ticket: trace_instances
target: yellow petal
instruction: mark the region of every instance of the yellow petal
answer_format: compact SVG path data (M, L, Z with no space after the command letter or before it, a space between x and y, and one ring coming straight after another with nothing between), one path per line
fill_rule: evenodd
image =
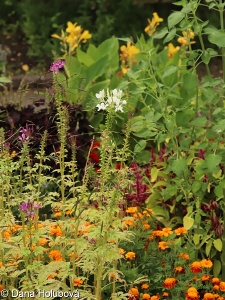
M29 71L29 66L26 64L25 64L21 66L22 70L26 72Z

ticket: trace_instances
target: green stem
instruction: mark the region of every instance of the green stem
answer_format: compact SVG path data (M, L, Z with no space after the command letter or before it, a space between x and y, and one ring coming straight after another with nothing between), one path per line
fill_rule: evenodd
M224 30L224 19L223 15L224 13L223 2L224 1L220 0L219 3L218 7L220 16L220 24L221 30ZM225 47L223 47L221 48L222 52L222 57L223 73L223 80L225 84Z

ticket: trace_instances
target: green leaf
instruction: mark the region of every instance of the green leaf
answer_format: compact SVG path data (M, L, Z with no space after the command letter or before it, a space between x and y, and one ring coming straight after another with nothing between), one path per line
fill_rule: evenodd
M172 161L171 165L171 169L178 177L182 177L184 171L185 172L187 169L187 162L185 158L182 158Z
M78 47L76 54L79 61L85 65L88 66L92 65L95 61L94 60L90 55L87 54L89 53L86 53L79 48Z
M173 39L175 37L176 33L176 28L175 27L171 29L166 37L163 41L163 43L167 43Z
M185 216L183 219L183 224L185 229L188 230L192 227L194 223L194 219L188 216Z
M212 240L211 240L207 242L206 245L205 251L207 258L209 256L212 246Z
M217 251L221 252L222 250L222 243L221 239L217 238L219 239L214 240L213 243L213 244Z
M152 183L155 182L158 176L158 174L160 170L161 169L155 168L157 167L152 167L151 170L151 181Z
M209 154L205 156L205 160L207 168L208 168L209 172L213 173L217 173L218 171L218 167L217 167L219 163L220 163L222 159L221 156L214 154Z
M108 64L108 54L107 54L104 56L89 67L87 68L86 73L86 80L85 89L89 83L94 80L101 76L103 74L104 74Z
M177 11L179 12L174 12L171 14L170 15L168 18L168 28L170 29L176 25L182 20L184 19L185 15L185 13L181 12Z
M1 76L0 79L0 83L10 83L11 81L12 80L4 76Z
M213 263L213 273L214 277L218 277L221 271L221 262L218 260L214 260Z
M183 77L183 87L187 92L191 92L195 91L196 87L197 89L198 83L198 76L195 74L189 73L185 73Z
M193 239L195 245L198 245L200 241L200 235L198 234L194 234Z
M225 47L225 31L223 30L217 30L215 29L214 31L209 34L208 38L211 43L217 45L219 47Z
M138 132L144 129L144 117L142 116L137 116L131 119L131 132Z
M198 181L194 181L192 185L192 189L193 193L195 193L200 190L202 183Z
M207 121L206 117L204 116L200 116L202 117L198 117L191 121L190 124L190 125L194 126L198 126L201 127L205 126L205 125Z
M162 73L162 78L165 78L173 74L179 70L180 68L178 66L172 65L170 65L166 67L163 74Z
M147 141L145 140L141 140L135 145L134 149L134 153L138 153L145 149L146 145L147 145Z
M154 39L160 39L164 37L168 32L168 30L165 26L164 28L155 34L154 33L154 37L153 35Z

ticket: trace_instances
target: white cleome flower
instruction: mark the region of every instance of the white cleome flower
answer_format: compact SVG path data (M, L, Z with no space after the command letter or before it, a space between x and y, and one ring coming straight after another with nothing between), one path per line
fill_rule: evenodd
M96 98L100 99L104 99L105 97L105 91L103 90L98 93L96 93Z
M109 104L106 104L102 102L103 103L101 103L96 106L99 112L101 110L106 110L106 109L108 105Z
M124 106L127 102L126 101L121 99L122 97L122 90L112 89L114 90L110 91L107 88L106 92L103 90L98 93L96 93L96 98L101 100L102 102L96 106L98 110L106 110L108 106L109 107L117 112L118 111L123 112L123 104Z

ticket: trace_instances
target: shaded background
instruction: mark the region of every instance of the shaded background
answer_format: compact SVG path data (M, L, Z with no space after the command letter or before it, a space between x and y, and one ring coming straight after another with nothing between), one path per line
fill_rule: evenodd
M114 35L118 37L132 37L134 41L144 32L144 29L147 25L147 18L152 18L152 13L156 11L160 17L164 18L164 23L161 28L167 24L167 18L172 11L176 10L180 10L180 6L176 6L169 0L122 0L118 1L112 0L41 0L37 1L29 0L0 0L0 44L2 45L0 49L0 59L7 55L7 60L8 68L11 72L16 73L21 72L21 65L28 64L30 68L43 69L52 61L53 55L53 51L59 51L59 41L51 38L51 33L56 33L60 34L62 28L65 30L67 21L76 22L85 29L89 30L92 34L91 43L98 45L104 40ZM218 16L207 9L202 8L198 10L199 17L203 20L210 20L216 27L218 24ZM202 1L203 5L206 2Z

